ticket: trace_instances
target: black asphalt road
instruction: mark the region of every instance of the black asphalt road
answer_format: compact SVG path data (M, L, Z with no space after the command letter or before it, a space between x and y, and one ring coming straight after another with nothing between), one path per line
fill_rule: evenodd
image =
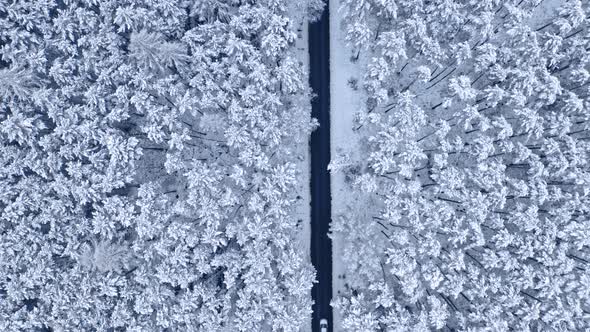
M317 282L312 289L312 296L314 300L312 322L312 331L320 332L320 319L328 319L328 331L332 332L332 310L330 303L332 296L332 245L328 235L331 218L331 206L330 175L327 169L330 159L330 71L329 60L330 56L329 29L329 1L325 0L326 6L320 21L309 24L310 79L310 85L317 96L312 102L312 116L319 121L320 127L311 134L311 256L312 262L317 272Z

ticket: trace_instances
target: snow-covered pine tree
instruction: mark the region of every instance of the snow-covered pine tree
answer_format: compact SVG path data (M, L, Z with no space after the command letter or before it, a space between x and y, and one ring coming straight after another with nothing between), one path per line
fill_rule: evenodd
M296 246L297 222L292 213L295 204L296 144L303 144L311 130L307 81L294 52L295 29L321 7L321 1L301 1L297 7L288 1L132 1L17 1L0 3L0 185L0 329L7 331L54 330L148 331L165 330L192 331L297 331L310 313L313 269Z
M379 26L382 35L390 31L406 38L404 50L388 50L407 54L407 61L385 61L377 67L371 59L385 59L386 51L378 40L360 39L349 33L353 48L366 50L357 62L367 65L364 82L369 112L357 118L368 149L362 161L341 170L357 179L352 184L361 204L371 208L354 207L334 224L335 236L344 241L348 288L334 303L343 317L342 328L347 331L420 330L551 330L576 331L589 328L590 300L587 289L587 265L590 260L585 223L588 219L588 107L590 95L588 85L588 4L578 1L545 2L513 1L452 2L397 1L397 19L392 20L376 6L357 7L354 2L344 2L344 29L360 25ZM431 76L424 85L414 83L416 67L429 67ZM369 191L366 179L373 179ZM351 169L362 170L357 176Z

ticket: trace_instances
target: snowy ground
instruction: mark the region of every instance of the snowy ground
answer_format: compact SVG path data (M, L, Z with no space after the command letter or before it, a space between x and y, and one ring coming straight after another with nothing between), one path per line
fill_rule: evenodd
M300 171L297 190L299 199L295 215L300 222L301 230L299 234L299 248L305 251L305 255L311 262L310 249L311 228L310 221L310 166L311 158L309 148L309 144L302 144L296 152L297 156L302 156L297 166ZM302 63L307 74L309 71L308 31L308 23L302 23L298 29L298 37L296 43L296 53L298 58ZM304 332L311 331L311 316L309 316L304 328L300 331ZM311 298L311 291L309 295Z
M364 99L361 86L358 90L352 88L351 79L360 81L362 64L351 62L351 52L345 43L340 24L339 1L330 1L330 19L331 89L331 155L333 160L343 154L349 154L353 159L359 157L360 148L359 137L353 129L353 119L354 113L360 110L364 105ZM349 188L346 184L344 172L332 174L331 181L332 205L332 223L353 206L354 197L350 193ZM337 236L332 238L333 242L333 293L336 298L346 282L345 267L342 262L343 248L340 244ZM340 318L337 311L333 311L334 317L333 327L334 331L339 331L339 324Z

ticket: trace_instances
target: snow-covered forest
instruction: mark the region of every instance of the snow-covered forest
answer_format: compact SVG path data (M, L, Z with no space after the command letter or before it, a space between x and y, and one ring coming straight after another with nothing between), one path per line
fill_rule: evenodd
M482 0L464 1L442 0L341 0L340 17L349 47L350 59L365 74L349 79L365 100L352 125L362 141L356 153L342 153L332 160L332 172L345 174L350 190L361 198L344 214L334 219L334 239L341 241L346 287L333 302L341 317L341 331L582 331L590 329L590 2L577 0Z
M323 4L319 1L259 0L140 0L0 0L0 331L298 331L310 315L314 270L294 240L302 230L292 212L298 203L295 189L301 150L314 126L310 116L308 78L294 47L298 27L317 15Z
M307 332L312 318L337 332L426 331L590 331L590 2L586 0L332 0L330 42L319 46L332 74L332 109L331 164L333 195L331 232L335 250L334 258L334 322L312 316L312 289L316 271L309 258L309 137L318 124L313 118L304 25L318 18L324 6L323 0L0 0L0 331L100 331Z

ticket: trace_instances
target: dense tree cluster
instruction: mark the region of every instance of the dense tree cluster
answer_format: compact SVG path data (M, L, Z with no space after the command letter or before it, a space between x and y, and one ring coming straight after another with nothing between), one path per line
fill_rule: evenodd
M311 311L309 292L315 273L304 255L293 246L298 233L297 220L290 213L295 202L296 144L304 144L312 126L306 75L294 53L297 25L322 8L320 1L254 0L99 0L0 1L0 271L0 331L297 331Z
M334 230L345 243L348 289L334 304L343 316L344 331L421 331L435 329L465 331L578 331L590 329L590 3L578 0L426 1L418 0L366 1L348 0L342 2L343 25L353 50L353 59L367 65L363 81L367 98L367 110L359 113L357 127L364 137L365 159L357 164L334 162L334 169L349 172L352 186L365 197L366 210L337 219Z

